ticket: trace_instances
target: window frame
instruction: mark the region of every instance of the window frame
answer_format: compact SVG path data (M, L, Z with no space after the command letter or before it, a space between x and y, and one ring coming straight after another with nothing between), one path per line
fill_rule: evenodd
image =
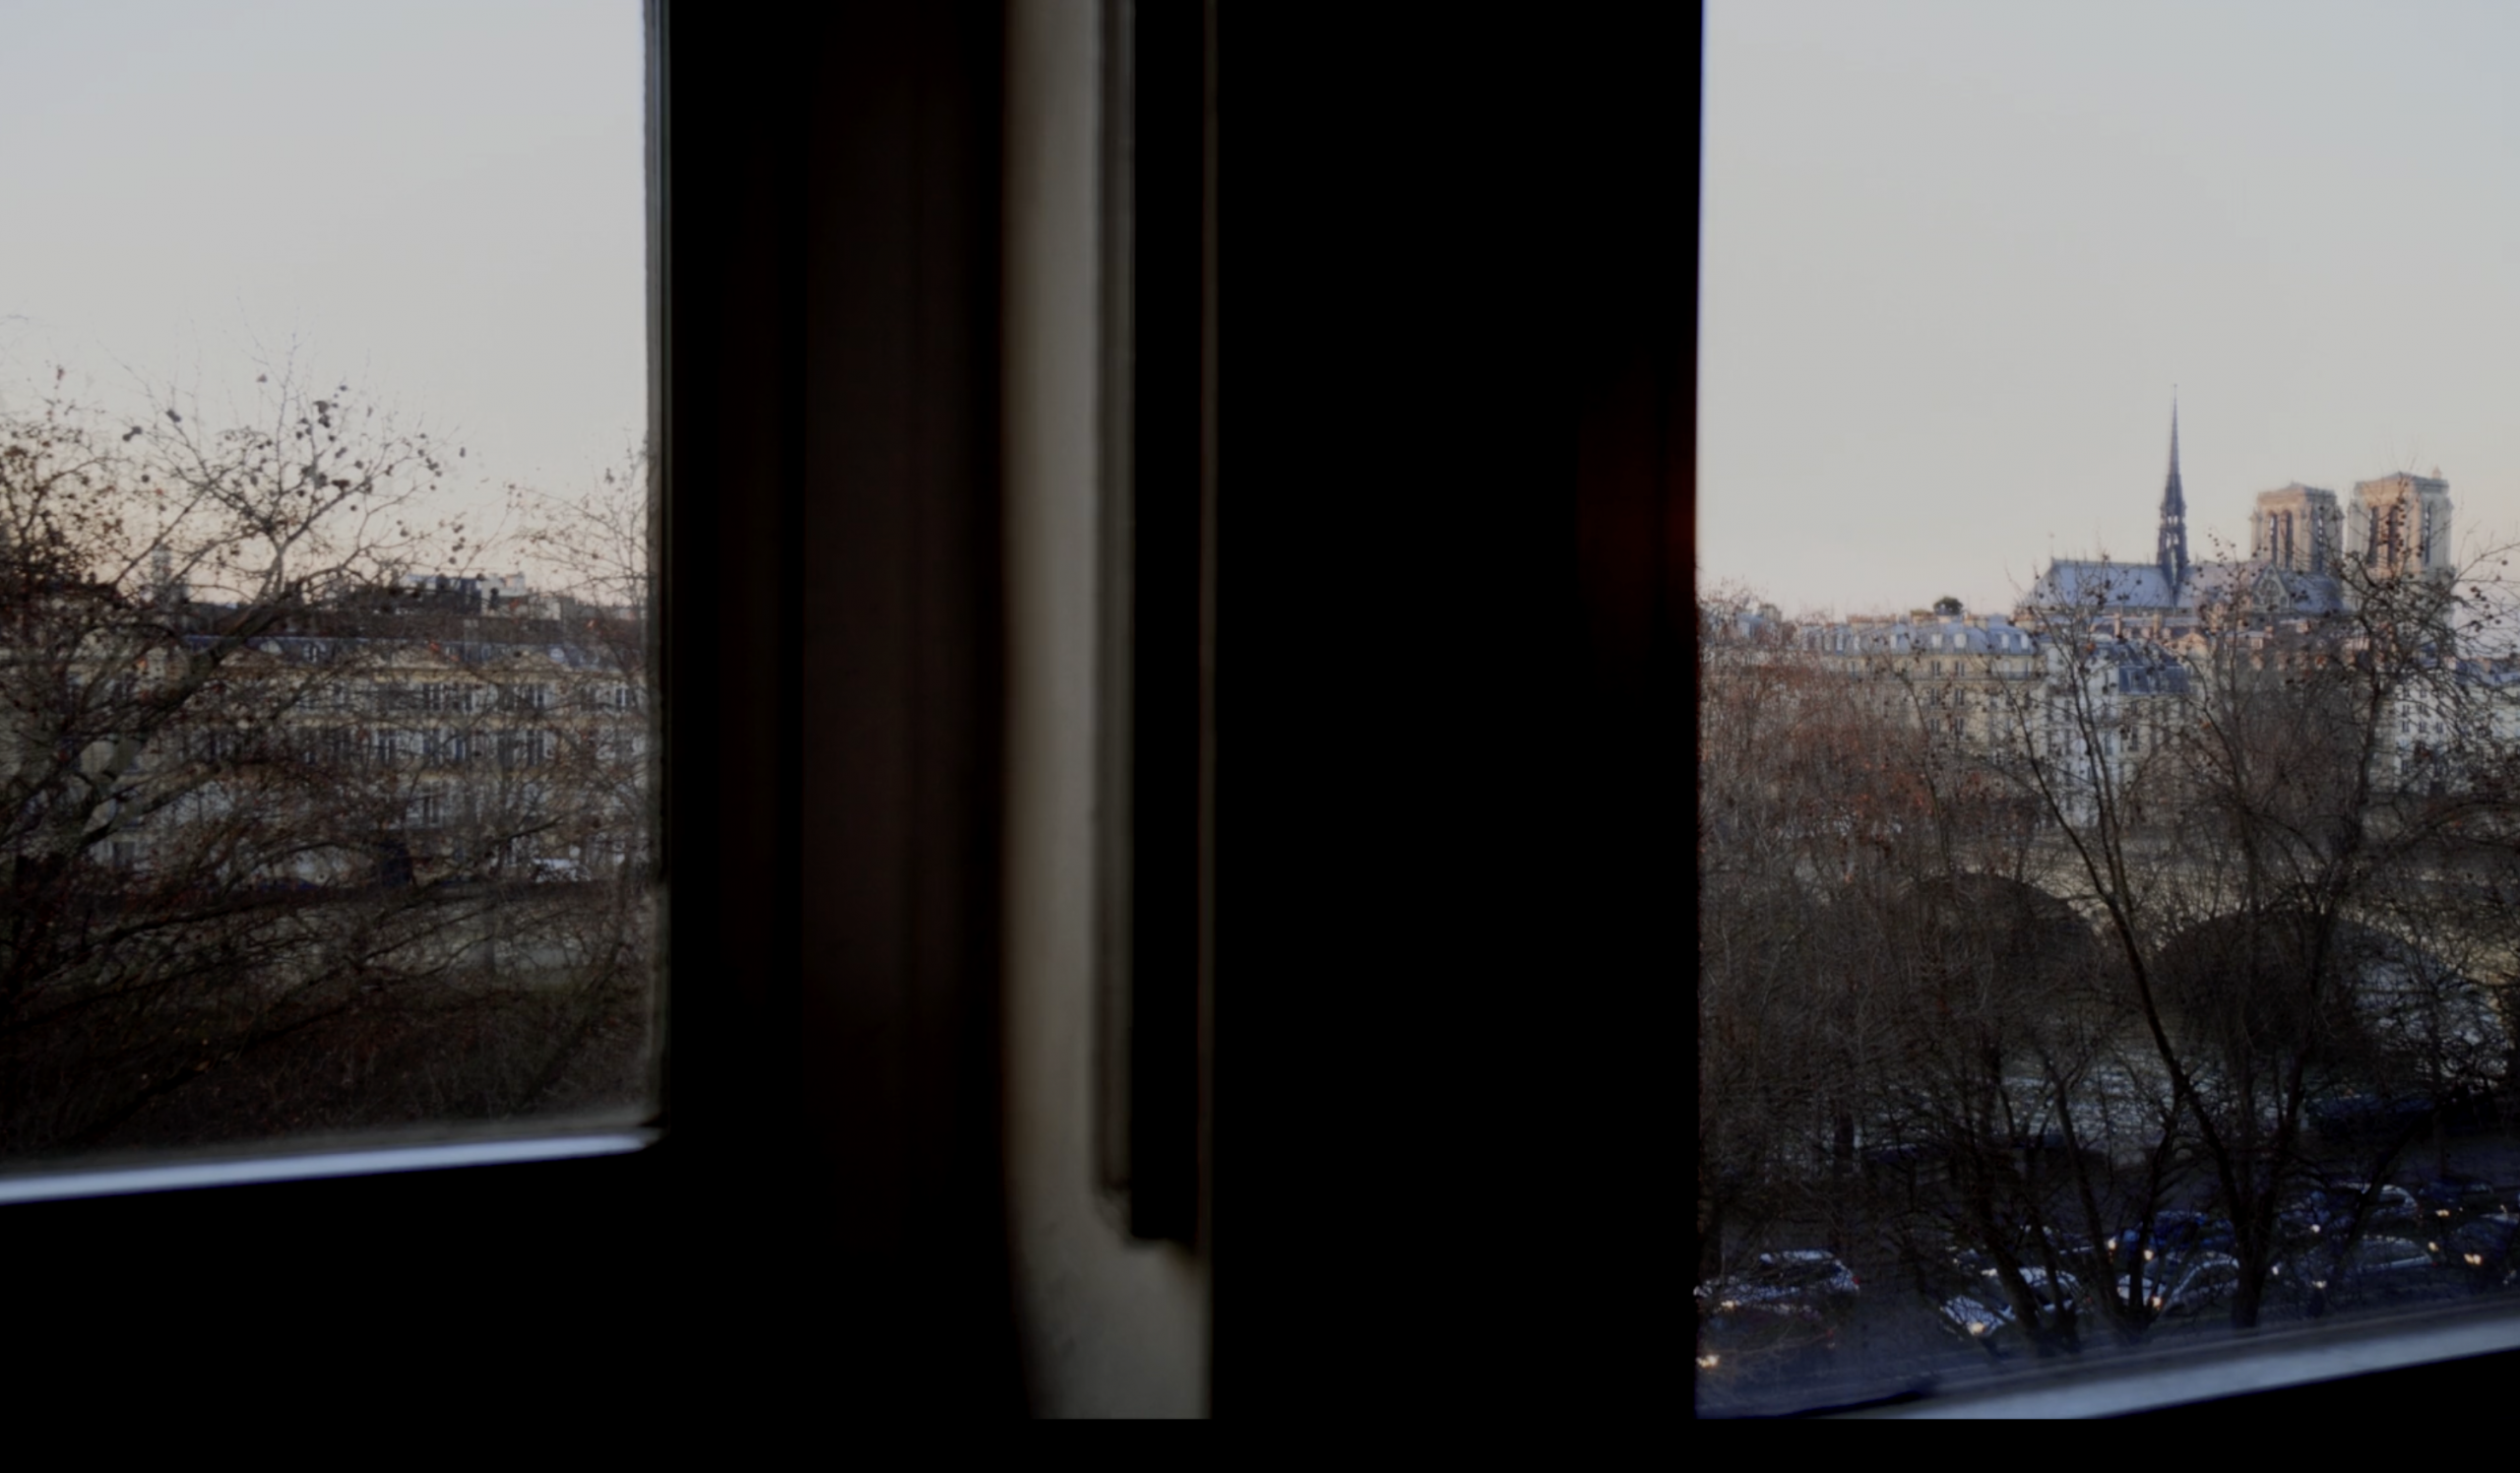
M1102 124L1100 236L1096 817L1096 1168L1100 1190L1134 1240L1195 1246L1201 1238L1208 1020L1213 983L1216 439L1214 6L1102 0Z
M398 1334L398 1313L532 1345L540 1368L618 1367L624 1350L689 1378L732 1364L770 1309L828 1322L814 1358L854 1393L890 1411L1021 1411L995 1167L996 466L977 425L993 425L1003 10L995 4L857 6L770 32L741 11L648 0L650 335L655 452L657 827L667 952L660 1111L641 1149L481 1166L406 1155L409 1169L6 1202L0 1232L44 1268L18 1297L22 1322L59 1326L59 1350L102 1352L181 1316L207 1316L255 1345L345 1343L396 1362L427 1355L426 1336ZM817 602L805 586L806 546L839 553L816 573L848 583L853 603Z

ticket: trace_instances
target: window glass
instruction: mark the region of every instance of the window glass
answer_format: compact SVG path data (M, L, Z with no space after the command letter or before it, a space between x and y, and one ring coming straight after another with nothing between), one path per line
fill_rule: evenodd
M2520 43L2520 15L2426 8L2419 23L2282 6L1713 3L1707 8L1699 395L1700 682L1696 1392L1705 1412L1776 1411L2000 1380L2028 1368L2106 1366L2158 1351L2519 1295L2520 654L2504 561L2520 518L2520 442L2494 409L2520 371L2484 325L2512 292L2505 242L2520 230L2520 126L2489 59ZM2003 614L1996 662L1901 662L1926 600L1950 590L1975 622ZM2341 506L2360 530L2341 561L2294 542L2301 505L2311 535ZM2341 230L2300 226L2383 198L2383 216ZM1966 680L1974 719L1934 721L1938 694ZM1959 534L1922 510L1958 498L1973 512Z
M0 15L18 79L0 98L0 1170L136 1154L630 1121L651 1112L656 973L649 717L645 63L637 0L344 5L30 2Z

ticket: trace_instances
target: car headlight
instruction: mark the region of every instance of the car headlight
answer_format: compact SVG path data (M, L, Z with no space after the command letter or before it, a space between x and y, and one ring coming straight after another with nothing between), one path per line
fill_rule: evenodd
M1720 1357L1715 1354L1706 1354L1696 1357L1696 1365L1701 1369L1714 1369L1720 1364Z
M1721 1303L1720 1307L1723 1311L1730 1312L1736 1311L1739 1307L1738 1301L1728 1300Z
M1974 1336L1983 1336L1988 1331L1989 1326L1986 1322L1980 1320L1972 1320L1968 1322L1969 1332Z
M2154 1310L2158 1311L2164 1308L2164 1297L2156 1295L2150 1301L2151 1306Z
M2441 1250L2437 1242L2427 1243L2427 1249L2432 1252L2437 1253Z
M2323 1290L2328 1287L2327 1281L2323 1280L2314 1280L2313 1285L2314 1289Z
M2484 1260L2481 1254L2470 1252L2464 1255L2465 1261L2472 1266L2481 1266Z
M2148 1262L2153 1261L2155 1257L2155 1250L2148 1249L2143 1251L2143 1259Z

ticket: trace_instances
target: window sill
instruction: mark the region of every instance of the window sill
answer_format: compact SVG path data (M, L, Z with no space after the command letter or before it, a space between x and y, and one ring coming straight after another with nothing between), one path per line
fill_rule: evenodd
M662 1132L652 1129L611 1129L606 1131L330 1151L98 1170L75 1170L0 1179L0 1204L136 1194L193 1188L561 1160L636 1152L653 1143Z
M2012 1383L1840 1412L1846 1418L2052 1419L2108 1417L2192 1406L2200 1403L2421 1367L2520 1349L2520 1307L2499 1299L2488 1307L2350 1321L2311 1329L2278 1331L2255 1342L2224 1342L2143 1359L2118 1370L2056 1370Z

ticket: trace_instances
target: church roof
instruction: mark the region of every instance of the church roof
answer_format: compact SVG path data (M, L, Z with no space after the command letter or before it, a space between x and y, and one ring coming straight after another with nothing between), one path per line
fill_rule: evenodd
M2159 566L2087 560L2056 560L2034 582L2025 607L2055 610L2086 610L2093 613L2195 613L2210 607L2245 602L2264 615L2326 613L2343 608L2342 589L2335 577L2293 572L2260 562L2217 562L2191 565L2174 589Z
M2178 592L2176 607L2183 611L2192 612L2211 606L2226 605L2251 596L2261 588L2261 576L2273 571L2267 564L2213 562L2194 565ZM2279 585L2262 585L2272 592Z
M2260 595L2260 606L2271 613L2285 610L2304 614L2323 614L2342 611L2346 607L2342 584L2333 575L2315 575L2281 569L2269 569L2270 573L2282 590L2286 602L2279 604L2265 592Z
M2176 607L2174 593L2160 567L2149 564L2132 564L2099 560L2056 560L2036 580L2025 603L2031 607L2059 609L2123 610L2166 610Z

